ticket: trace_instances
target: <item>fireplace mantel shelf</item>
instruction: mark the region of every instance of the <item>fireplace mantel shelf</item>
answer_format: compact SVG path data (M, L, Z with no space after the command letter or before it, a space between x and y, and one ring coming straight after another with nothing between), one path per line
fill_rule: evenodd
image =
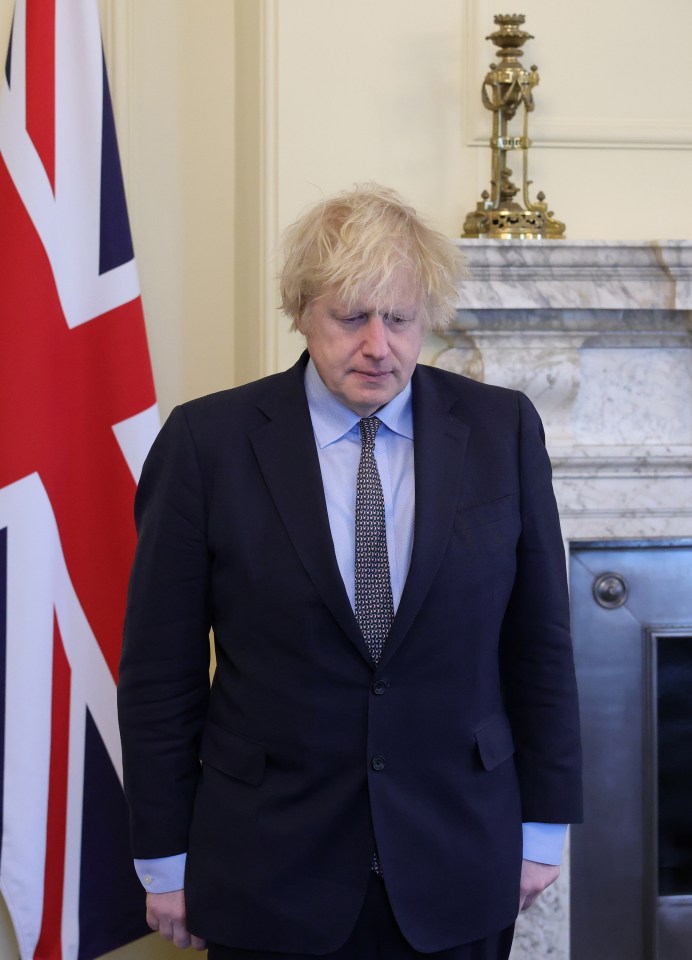
M455 241L469 260L470 276L461 286L458 306L461 310L584 309L609 310L692 310L692 242L684 240L652 241L508 241L479 239Z

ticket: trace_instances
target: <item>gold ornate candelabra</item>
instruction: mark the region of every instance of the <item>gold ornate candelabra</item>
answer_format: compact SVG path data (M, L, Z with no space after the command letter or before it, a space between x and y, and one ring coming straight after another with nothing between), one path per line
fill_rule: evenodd
M520 62L524 42L534 37L522 29L525 18L521 13L494 16L498 29L487 37L499 49L500 63L492 63L483 83L481 93L483 105L494 114L491 140L491 191L484 190L475 210L467 215L462 236L470 238L486 237L504 239L563 239L566 226L554 218L547 206L543 192L538 192L536 202L530 202L528 188L532 181L528 179L528 151L531 144L528 134L528 114L534 110L533 89L539 82L538 68L534 65L527 71ZM512 171L508 166L508 157L512 151L522 151L522 175L521 198L523 206L515 199L520 190L511 180ZM521 135L510 135L510 125L519 111L522 115Z

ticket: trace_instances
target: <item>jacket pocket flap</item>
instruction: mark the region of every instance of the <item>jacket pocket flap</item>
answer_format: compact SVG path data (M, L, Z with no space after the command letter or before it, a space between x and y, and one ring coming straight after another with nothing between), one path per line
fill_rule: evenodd
M489 719L474 731L480 757L485 770L491 770L514 754L514 746L511 728L507 717L503 714L498 714Z
M259 785L263 781L266 762L266 751L262 745L245 739L213 721L208 721L204 729L200 751L200 758L204 764L208 764L223 773L252 785Z
M510 494L500 499L457 511L455 522L456 529L461 530L476 526L485 525L504 518L511 514L514 497Z

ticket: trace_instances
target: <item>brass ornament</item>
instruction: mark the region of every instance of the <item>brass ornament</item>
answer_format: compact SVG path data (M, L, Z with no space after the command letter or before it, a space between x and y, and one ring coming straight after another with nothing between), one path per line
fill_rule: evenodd
M530 202L528 188L532 181L528 179L528 151L531 144L528 134L528 116L534 109L533 89L539 82L538 68L534 65L527 71L520 62L524 43L534 36L521 29L526 17L521 14L501 14L493 17L498 29L487 37L499 49L500 63L492 63L482 85L481 94L484 107L493 113L493 124L491 140L491 189L483 191L475 209L466 216L462 237L467 238L486 237L500 239L563 239L565 234L565 225L556 219L548 208L544 193L538 192L536 202ZM521 204L515 199L520 189L511 181L512 171L508 166L508 156L513 151L522 151L522 169ZM521 110L521 135L509 135L509 124Z

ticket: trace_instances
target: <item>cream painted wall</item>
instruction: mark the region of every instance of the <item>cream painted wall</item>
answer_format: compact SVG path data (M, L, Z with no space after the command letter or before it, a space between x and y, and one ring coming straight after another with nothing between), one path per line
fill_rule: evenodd
M484 37L493 30L493 14L508 11L507 3L493 0L300 0L265 0L276 9L277 93L274 116L264 119L276 127L275 199L278 229L291 221L302 206L360 179L375 179L397 187L451 235L458 235L465 216L489 182L490 113L481 107L480 86L495 49ZM553 0L522 0L508 8L526 13L526 27L536 38L526 44L524 62L538 64L541 77L530 132L536 144L530 155L534 189L542 189L572 238L629 239L689 236L692 202L689 175L692 140L692 116L686 92L692 88L692 62L686 52L686 38L692 25L692 6L685 0L664 0L653 9L646 0L634 0L626 5L585 0L577 6ZM276 366L284 366L296 352L296 346L280 334ZM435 342L429 341L426 354L434 354Z
M226 0L205 0L204 5L183 0L112 0L104 4L107 49L115 78L114 103L119 130L131 218L158 396L164 417L175 403L228 385L234 378L233 298L234 294L234 5Z
M526 47L525 63L538 63L541 76L532 123L532 176L573 238L675 238L689 236L692 208L690 184L692 63L686 47L692 28L690 0L629 0L627 5L584 0L577 6L558 0L523 0L512 7L490 0L102 0L105 39L157 389L163 414L181 400L287 366L303 345L276 310L274 254L279 233L308 203L356 181L374 179L395 187L451 235L456 235L489 179L489 114L480 107L479 89L494 49L483 37L492 30L492 14L518 8L527 14L527 29L536 36ZM112 956L114 960L153 960L178 953L152 937ZM8 34L13 0L0 0L0 50ZM8 922L0 919L0 957L15 956ZM440 342L430 337L424 356L433 357Z

